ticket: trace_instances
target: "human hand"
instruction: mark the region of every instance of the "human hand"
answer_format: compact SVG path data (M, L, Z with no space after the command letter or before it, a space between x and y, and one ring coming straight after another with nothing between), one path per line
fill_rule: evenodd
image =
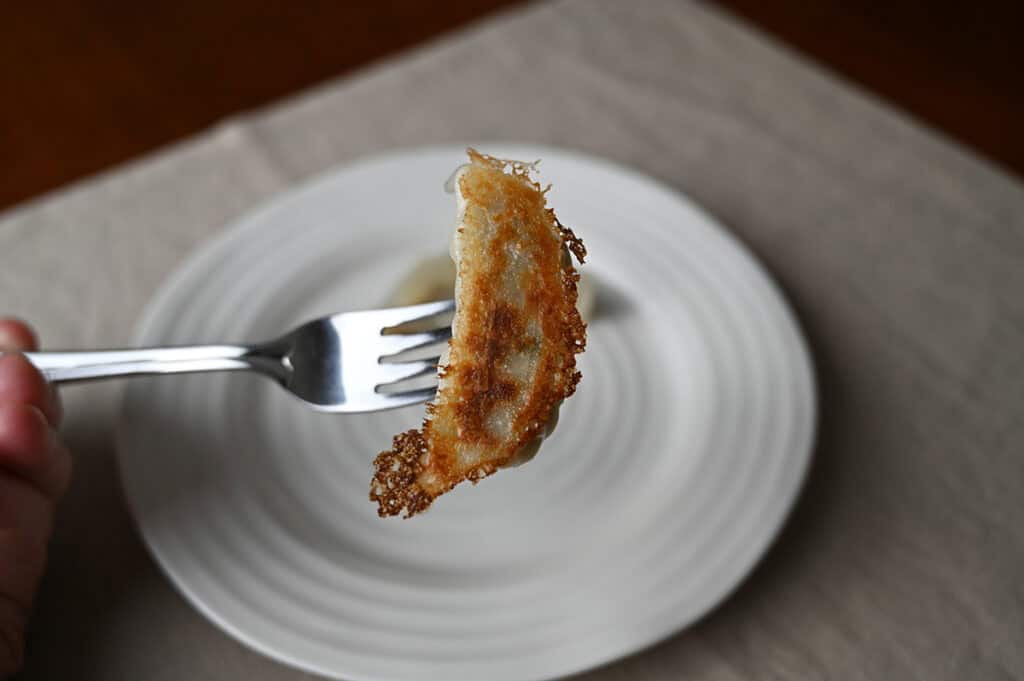
M36 349L34 333L25 325L12 319L0 321L0 393L0 679L10 676L20 669L23 659L26 627L36 588L44 571L56 504L68 486L71 473L71 456L55 431L60 418L60 405L55 391L19 351Z

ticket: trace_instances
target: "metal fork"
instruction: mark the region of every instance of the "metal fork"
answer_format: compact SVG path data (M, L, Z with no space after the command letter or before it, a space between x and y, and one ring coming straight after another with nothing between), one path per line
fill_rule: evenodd
M436 356L416 360L402 359L414 351L425 351L451 338L450 324L403 332L401 327L423 326L426 322L454 312L454 301L448 300L412 306L342 313L317 319L300 326L277 339L249 345L214 345L77 352L32 352L25 355L51 382L59 383L138 375L250 370L271 378L311 407L322 412L351 413L378 411L424 402L433 397L437 386L402 390L401 384L435 374L440 348Z

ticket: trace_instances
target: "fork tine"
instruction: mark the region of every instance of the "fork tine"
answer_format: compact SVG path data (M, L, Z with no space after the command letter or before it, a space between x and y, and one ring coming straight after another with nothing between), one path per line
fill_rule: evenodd
M386 309L371 310L358 313L362 317L382 329L394 327L421 320L437 315L453 311L455 306L454 300L444 300L418 305Z
M400 367L404 367L408 369L414 368L417 362L422 362L436 369L440 360L440 354L427 357L421 357L414 359L391 361L392 356L380 357L379 364L383 366Z
M375 372L375 377L378 382L376 388L389 384L409 380L436 373L437 369L436 361L416 361L412 362L380 364Z
M387 394L379 393L374 396L375 405L374 409L389 409L423 403L433 398L436 393L436 387L430 387L398 393Z
M451 326L420 333L383 335L375 342L381 348L381 358L390 357L405 352L418 349L450 339L452 335Z

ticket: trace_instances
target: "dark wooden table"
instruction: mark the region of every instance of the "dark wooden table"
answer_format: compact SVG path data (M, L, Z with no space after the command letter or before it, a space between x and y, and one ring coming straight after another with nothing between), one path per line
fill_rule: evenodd
M425 40L494 11L521 4L523 0L449 0L440 4L409 0L367 2L200 0L137 2L125 0L6 2L0 17L0 127L0 209L187 136L232 113L258 106ZM1024 119L1024 92L1016 69L1024 62L1024 49L1015 35L1024 18L1024 3L992 0L973 4L917 0L821 0L813 4L791 0L719 0L720 4L1018 173L1024 172L1024 134L1017 123Z

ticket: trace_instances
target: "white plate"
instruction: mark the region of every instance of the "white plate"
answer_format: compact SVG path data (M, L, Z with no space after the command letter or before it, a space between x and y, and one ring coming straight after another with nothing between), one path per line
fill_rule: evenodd
M589 247L585 270L600 281L598 318L591 324L579 392L563 406L560 426L533 462L443 496L427 514L410 520L379 519L367 497L372 459L396 433L419 424L422 407L355 417L310 412L273 383L257 376L228 374L137 379L127 387L120 436L122 482L145 541L172 581L197 608L239 640L283 662L334 677L359 680L521 681L552 678L592 667L643 648L693 622L724 598L752 568L779 530L807 469L816 415L809 355L792 316L773 283L739 243L685 198L645 177L597 159L557 149L503 146L484 150L523 159L542 158L542 181L554 183L549 202ZM396 152L343 167L270 203L198 251L162 289L146 312L136 339L142 345L265 339L320 314L378 306L417 258L445 250L456 207L442 184L464 157L462 146Z

